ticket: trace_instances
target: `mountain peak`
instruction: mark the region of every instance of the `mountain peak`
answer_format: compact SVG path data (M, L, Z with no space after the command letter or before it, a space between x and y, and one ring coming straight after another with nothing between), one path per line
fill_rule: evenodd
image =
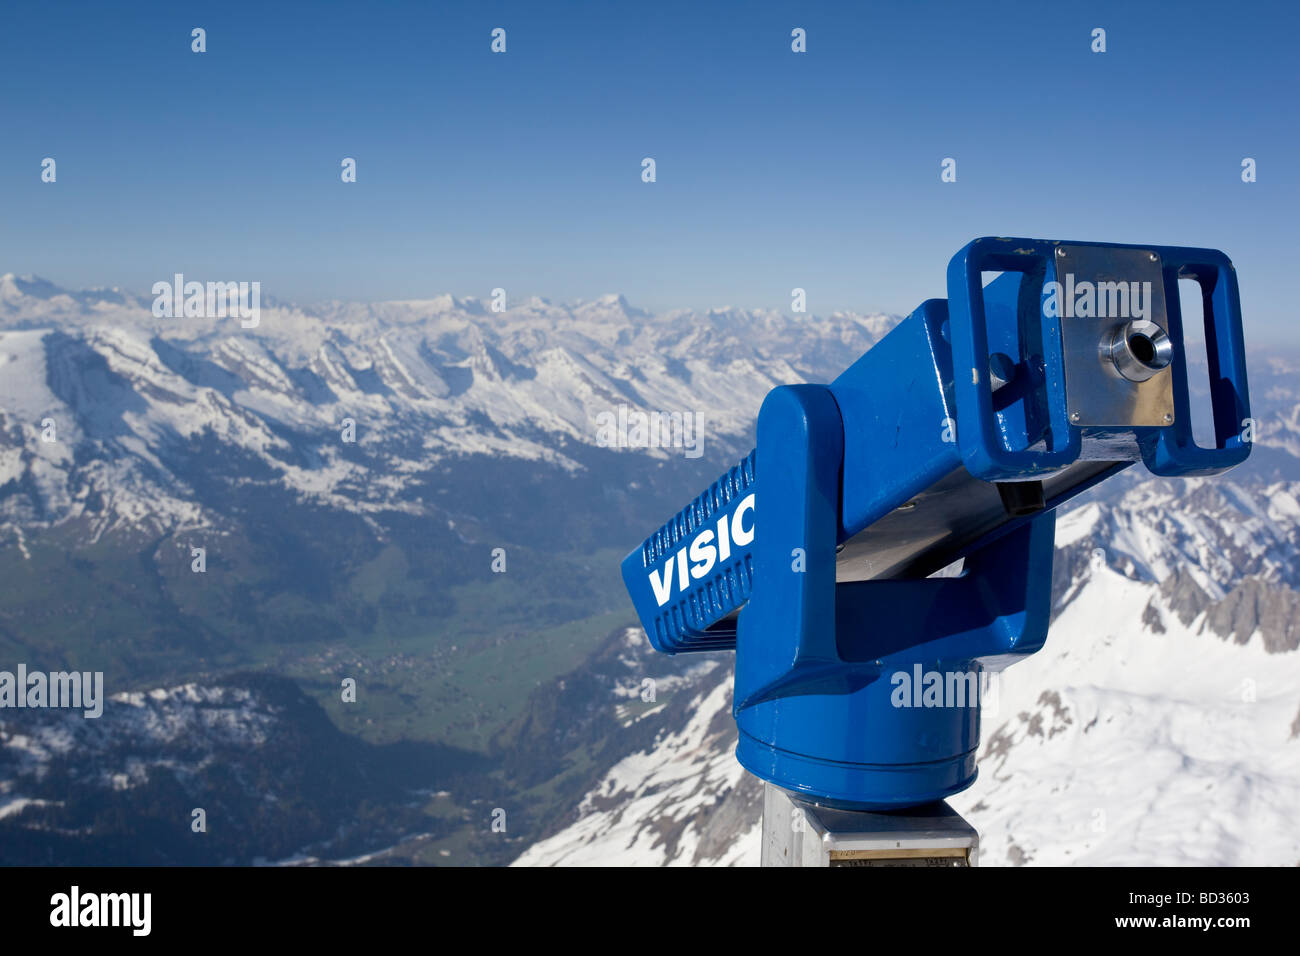
M59 287L49 280L31 274L17 275L11 272L0 276L0 295L7 299L13 299L26 297L46 300L59 295L66 295L66 291Z
M573 307L573 311L599 311L609 313L614 313L628 319L642 319L651 317L651 313L631 305L625 295L618 293L608 293L591 300L578 300Z

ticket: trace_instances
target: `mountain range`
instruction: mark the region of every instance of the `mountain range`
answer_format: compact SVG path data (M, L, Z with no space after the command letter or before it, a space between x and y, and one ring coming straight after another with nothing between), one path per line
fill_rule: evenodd
M39 278L2 275L0 290L0 666L105 671L110 701L98 721L53 711L0 712L0 859L6 862L429 863L754 863L759 787L734 764L727 655L656 656L636 629L617 574L617 560L751 446L753 415L775 384L830 380L898 321L885 314L810 315L735 309L647 314L616 294L569 305L528 298L496 313L476 298L292 306L264 297L256 329L232 319L154 317L150 298L117 289L67 291ZM1045 650L1007 672L985 725L981 780L952 802L984 833L983 862L1297 862L1297 835L1281 814L1300 797L1300 695L1295 689L1300 518L1300 364L1276 351L1250 355L1257 443L1249 463L1224 478L1170 483L1132 470L1074 503L1058 524L1054 627ZM704 456L687 459L678 448L610 448L598 439L597 416L620 408L701 415ZM210 825L196 834L190 814L201 806Z

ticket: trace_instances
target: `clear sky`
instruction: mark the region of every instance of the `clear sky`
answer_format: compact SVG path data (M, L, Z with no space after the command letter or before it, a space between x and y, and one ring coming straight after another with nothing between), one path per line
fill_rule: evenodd
M806 288L810 312L847 308L904 312L943 290L945 263L971 237L989 235L1215 246L1236 260L1250 337L1293 339L1300 153L1297 53L1300 3L974 3L532 2L521 3L18 3L6 5L0 38L0 272L37 273L66 286L120 285L140 291L179 270L196 279L256 280L279 299L426 297L443 292L487 297L493 287L565 301L619 291L644 308L738 306L789 309L791 288ZM191 28L207 29L207 53L191 53ZM342 158L357 159L357 183L340 182ZM490 52L492 28L507 30L507 53ZM57 183L40 182L42 158L57 160ZM1092 28L1106 29L1107 53L1090 52ZM939 181L944 157L957 159L957 182ZM656 159L657 183L641 182L642 157ZM792 28L807 30L807 53L791 52ZM1256 159L1258 182L1241 182L1242 158Z

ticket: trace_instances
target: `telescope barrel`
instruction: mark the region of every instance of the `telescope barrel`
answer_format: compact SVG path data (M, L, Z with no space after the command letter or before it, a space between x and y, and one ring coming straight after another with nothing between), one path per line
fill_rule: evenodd
M1206 249L986 238L973 241L953 258L948 271L948 299L927 300L828 386L841 418L842 454L835 576L837 583L926 577L1137 461L1159 475L1209 475L1231 468L1250 452L1240 432L1249 414L1236 271L1223 253ZM738 613L752 595L754 537L762 529L756 449L663 525L623 562L623 577L645 630L656 649L670 653L734 648ZM1178 291L1179 279L1194 279L1201 288L1216 443L1200 448L1192 437L1187 338ZM764 460L763 470L783 467L781 461Z

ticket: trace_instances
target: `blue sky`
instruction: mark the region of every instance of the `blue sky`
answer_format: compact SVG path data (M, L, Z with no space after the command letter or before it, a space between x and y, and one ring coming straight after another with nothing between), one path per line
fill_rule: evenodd
M179 270L195 278L261 280L265 293L285 299L422 297L444 292L485 297L499 285L514 299L533 294L567 301L619 290L644 308L739 306L789 309L791 288L805 287L811 312L848 308L905 312L943 289L947 259L971 237L991 234L1220 247L1236 260L1250 337L1292 339L1298 199L1297 5L961 3L535 3L29 4L8 6L0 36L0 271L33 272L68 286L118 284L141 291ZM507 29L507 54L489 52L491 28ZM807 29L808 53L790 52L791 28ZM190 28L206 28L208 52L191 53ZM358 182L340 182L341 158L357 159ZM1257 159L1258 183L1241 183L1240 161ZM57 159L57 183L39 181L43 157ZM1090 52L1092 28L1107 29L1107 53ZM957 159L957 183L940 182L942 158ZM658 182L641 182L641 159L655 157Z

